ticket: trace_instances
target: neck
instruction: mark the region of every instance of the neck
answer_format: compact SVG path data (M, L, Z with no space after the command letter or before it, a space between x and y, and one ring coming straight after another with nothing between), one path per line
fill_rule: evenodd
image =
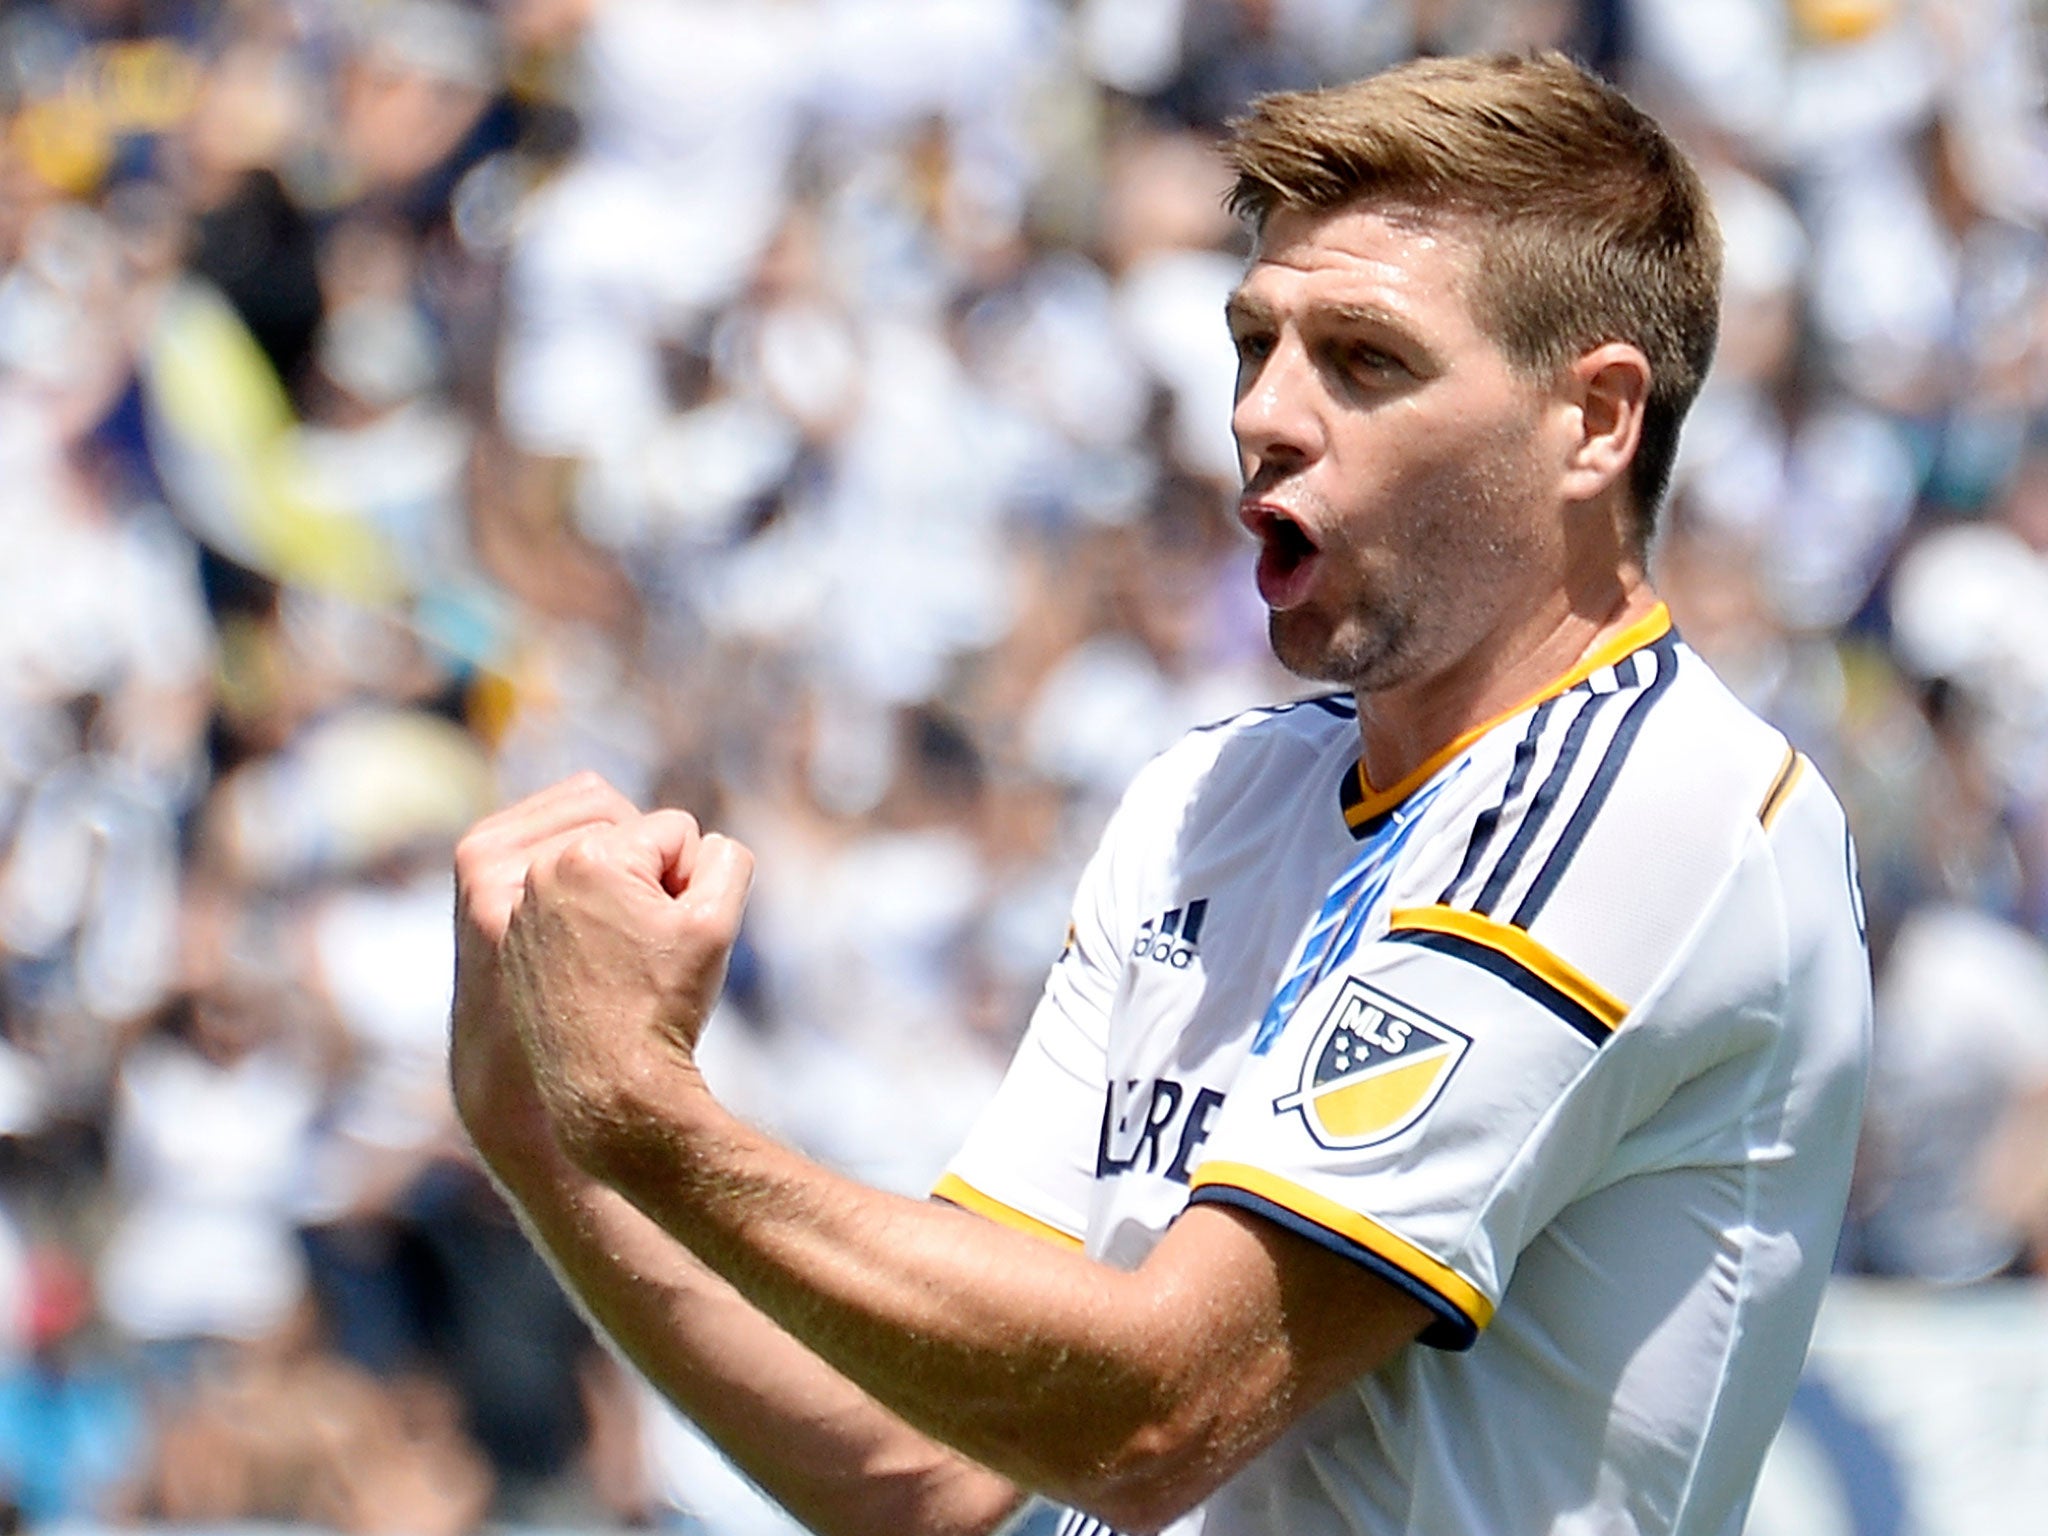
M1507 615L1449 664L1421 678L1357 697L1366 780L1375 791L1391 790L1456 741L1513 712L1567 676L1597 650L1654 610L1659 599L1640 570L1632 567L1613 574L1597 591L1561 591L1529 611Z

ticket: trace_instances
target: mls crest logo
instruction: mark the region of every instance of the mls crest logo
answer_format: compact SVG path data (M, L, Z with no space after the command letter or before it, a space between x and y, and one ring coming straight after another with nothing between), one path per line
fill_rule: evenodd
M1274 1113L1299 1112L1318 1144L1334 1150L1362 1148L1388 1139L1414 1123L1436 1099L1472 1042L1467 1036L1354 979L1348 979L1306 1051L1298 1088L1274 1101Z

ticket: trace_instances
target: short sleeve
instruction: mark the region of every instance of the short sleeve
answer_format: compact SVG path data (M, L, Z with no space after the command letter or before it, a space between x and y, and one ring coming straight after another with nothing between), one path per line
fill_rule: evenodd
M1117 940L1112 870L1118 825L1114 820L1078 885L1067 941L1048 978L1025 1035L997 1091L932 1192L934 1196L1038 1235L1077 1245L1085 1238L1105 1093L1108 1023L1119 983L1124 946Z
M1643 1090L1622 1063L1603 1061L1628 1006L1517 929L1468 913L1439 907L1395 912L1388 934L1310 990L1267 1050L1248 1059L1193 1177L1193 1200L1246 1208L1353 1258L1426 1305L1436 1315L1422 1342L1454 1349L1468 1347L1491 1319L1524 1246L1578 1190L1641 1107L1629 1102Z

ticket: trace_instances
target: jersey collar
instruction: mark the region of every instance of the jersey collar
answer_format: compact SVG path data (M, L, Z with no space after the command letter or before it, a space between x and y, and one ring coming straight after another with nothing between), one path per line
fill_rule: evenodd
M1345 771L1340 784L1340 804L1345 823L1355 837L1367 836L1378 819L1403 802L1461 752L1503 722L1582 683L1595 672L1618 663L1634 652L1657 641L1672 629L1668 608L1660 600L1648 613L1595 648L1571 670L1508 709L1461 734L1389 788L1375 791L1367 779L1363 754Z

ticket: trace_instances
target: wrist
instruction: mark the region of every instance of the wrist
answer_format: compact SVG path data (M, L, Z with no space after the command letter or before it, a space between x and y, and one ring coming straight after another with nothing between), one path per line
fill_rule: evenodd
M516 1197L559 1177L568 1162L540 1105L529 1093L523 1096L507 1095L462 1110L461 1127L476 1158L495 1181Z
M699 1160L707 1134L728 1116L712 1095L689 1052L665 1049L647 1053L630 1072L615 1074L600 1087L562 1088L549 1096L551 1135L565 1158L587 1174L626 1192L645 1179L671 1185L689 1173Z

